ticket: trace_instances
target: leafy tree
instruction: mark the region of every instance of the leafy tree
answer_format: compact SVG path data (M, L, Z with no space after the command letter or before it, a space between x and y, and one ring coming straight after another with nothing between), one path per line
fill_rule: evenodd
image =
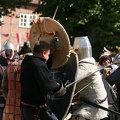
M104 46L108 49L116 53L118 52L117 48L115 47L120 45L120 11L120 1L116 0L51 0L53 1L47 0L43 0L43 4L42 4L33 12L40 12L45 16L53 17L54 12L57 6L59 6L55 19L59 21L64 27L68 33L70 38L71 44L73 44L74 38L74 37L83 36L88 36L91 42L93 50L93 56L97 59L101 53Z
M39 6L34 12L35 13L42 13L42 17L43 16L53 17L56 7L58 6L58 10L55 19L61 23L63 25L67 32L70 38L71 44L72 45L74 41L74 37L83 36L88 36L88 37L91 42L93 50L93 55L96 59L97 60L102 51L102 50L104 46L108 49L116 53L118 52L118 50L115 46L120 46L120 34L119 36L120 30L120 1L118 0L39 0L40 5ZM3 8L4 14L9 14L10 11L15 10L16 6L18 8L25 4L25 6L32 0L13 0L11 3L11 0L0 0L0 5L3 7L0 12L1 15ZM9 12L8 8L10 8Z
M3 15L11 15L9 16L13 15L12 12L13 11L15 11L15 8L19 8L23 6L26 7L28 4L29 3L33 0L0 0L0 16Z

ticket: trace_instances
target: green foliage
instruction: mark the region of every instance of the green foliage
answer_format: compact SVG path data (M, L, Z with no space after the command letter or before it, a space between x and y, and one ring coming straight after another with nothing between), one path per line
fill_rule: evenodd
M39 1L43 3L33 12L36 13L42 13L42 16L46 17L53 17L55 11L57 6L58 6L58 10L55 19L61 23L63 25L67 32L70 38L71 44L72 45L74 41L74 38L80 36L88 36L93 48L93 57L98 58L101 53L104 46L108 49L114 52L118 52L118 51L115 46L120 46L120 1L118 0L41 0ZM20 5L25 5L25 6L31 1L29 0L13 0L11 3L11 0L0 0L0 3L3 8L4 14L8 14L11 10L15 10L16 6L18 8L22 6ZM10 9L9 11L8 9L9 7Z
M56 7L59 6L55 19L59 21L64 27L68 33L72 45L74 41L74 37L83 36L88 36L91 42L93 49L93 56L96 58L98 58L101 53L104 46L108 49L114 52L118 52L118 49L117 51L116 46L120 46L120 11L120 1L116 0L70 0L51 0L53 1L48 0L44 0L44 4L43 4L37 8L35 12L41 12L44 14L41 16L46 16L53 17Z
M28 4L29 2L30 4L31 0L0 0L0 8L1 6L0 12L0 16L3 15L8 15L12 16L12 14L13 16L12 11L15 11L15 8L19 8L23 6L26 7Z

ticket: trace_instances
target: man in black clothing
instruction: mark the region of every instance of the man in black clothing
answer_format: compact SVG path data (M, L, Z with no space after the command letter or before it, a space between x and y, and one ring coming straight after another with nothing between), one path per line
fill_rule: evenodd
M0 120L2 120L3 113L6 101L5 103L5 101L4 97L2 93L2 90L1 86L4 75L4 73L8 65L7 60L3 55L0 55Z
M50 46L47 42L43 41L38 41L35 45L33 51L33 56L30 56L26 55L21 65L21 74L20 78L21 86L21 109L22 119L25 120L39 120L37 119L44 120L58 120L56 116L50 110L46 103L47 101L47 94L51 92L57 95L64 95L65 93L65 89L62 84L61 82L58 82L50 79L50 73L47 66L46 62L48 61L50 53Z

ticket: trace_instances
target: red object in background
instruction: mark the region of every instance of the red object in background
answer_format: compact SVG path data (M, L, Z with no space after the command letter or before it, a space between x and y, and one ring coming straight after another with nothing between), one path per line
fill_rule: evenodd
M10 35L8 34L1 34L5 37L8 37Z
M21 43L21 34L20 33L16 33L17 41L19 43Z
M27 31L26 36L26 40L28 43L29 39L29 33Z

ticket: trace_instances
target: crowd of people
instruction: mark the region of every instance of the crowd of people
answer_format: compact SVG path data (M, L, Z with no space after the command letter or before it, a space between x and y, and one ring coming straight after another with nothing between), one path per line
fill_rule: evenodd
M63 96L66 92L66 85L64 85L62 81L58 80L58 81L51 80L51 75L47 63L49 59L51 47L50 44L44 41L40 41L36 42L34 46L33 51L31 51L29 42L25 42L23 46L19 52L14 53L14 47L11 41L7 40L3 46L2 51L3 52L0 56L0 115L0 120L58 120L57 116L53 113L47 104L48 93L55 96ZM71 118L68 120L119 120L119 115L109 111L110 109L119 113L120 112L120 108L119 101L120 103L119 87L118 82L112 82L115 80L119 80L119 74L115 79L115 73L119 71L119 66L112 64L112 58L108 55L101 55L99 59L99 64L97 67L96 62L91 53L87 53L92 51L90 47L85 49L81 49L80 47L72 49L78 56L78 67L76 80L78 81L76 85L75 91L79 93L79 99L75 105L71 107L70 111L71 113ZM99 108L99 105L109 110L102 110L104 109ZM86 86L87 86L82 92L78 92ZM109 76L114 75L112 78ZM95 106L98 105L98 107Z

